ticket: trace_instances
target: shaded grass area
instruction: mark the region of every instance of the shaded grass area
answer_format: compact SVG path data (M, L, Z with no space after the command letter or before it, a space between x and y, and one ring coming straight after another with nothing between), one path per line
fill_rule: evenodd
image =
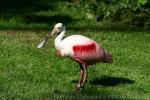
M27 30L34 29L48 29L49 27L49 26L53 25L53 23L60 22L69 23L71 20L72 22L72 16L68 16L70 15L66 13L64 13L66 9L60 10L60 8L65 5L66 5L66 2L59 0L23 0L22 1L18 0L4 0L6 1L1 1L0 6L0 29L29 29Z
M62 99L66 100L75 99L110 99L114 100L119 99L150 99L149 94L150 96L150 67L149 69L150 61L149 63L150 57L150 34L146 32L131 32L101 31L97 32L85 31L68 31L67 34L81 34L89 37L95 40L99 43L105 48L113 54L114 61L113 64L97 64L89 67L88 72L88 80L84 88L80 93L76 93L75 90L76 83L79 78L79 67L76 63L69 59L56 56L56 54L53 43L53 39L49 41L49 44L45 48L41 49L36 48L37 44L40 42L47 32L45 31L15 31L0 31L0 79L0 99L4 99L12 100L16 99L29 100L37 100Z

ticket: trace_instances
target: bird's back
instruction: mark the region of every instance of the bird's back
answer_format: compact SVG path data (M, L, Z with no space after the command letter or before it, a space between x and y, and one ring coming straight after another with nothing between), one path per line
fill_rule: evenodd
M81 45L86 44L93 42L95 42L95 41L87 37L80 35L72 35L68 37L67 37L62 40L62 43L68 45L66 44L75 45L80 44L78 45L83 44Z

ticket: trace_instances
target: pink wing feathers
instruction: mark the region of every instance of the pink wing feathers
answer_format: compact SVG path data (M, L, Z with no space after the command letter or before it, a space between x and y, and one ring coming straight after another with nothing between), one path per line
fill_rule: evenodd
M92 44L81 45L77 45L73 46L73 50L75 54L75 55L79 55L83 53L88 54L91 52L96 52L96 47L95 43L90 43Z
M73 46L74 56L80 59L85 61L89 61L89 60L91 61L94 60L92 61L97 60L103 58L104 54L103 56L102 49L99 47L100 46L95 43L93 42L89 44L79 45L77 45Z

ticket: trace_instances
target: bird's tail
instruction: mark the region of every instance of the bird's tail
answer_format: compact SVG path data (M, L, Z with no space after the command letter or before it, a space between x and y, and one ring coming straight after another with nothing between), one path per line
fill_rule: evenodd
M106 60L108 63L112 63L113 61L112 55L109 53L107 53Z
M114 62L113 61L112 55L109 53L104 49L103 48L104 52L104 61L103 62L110 63Z

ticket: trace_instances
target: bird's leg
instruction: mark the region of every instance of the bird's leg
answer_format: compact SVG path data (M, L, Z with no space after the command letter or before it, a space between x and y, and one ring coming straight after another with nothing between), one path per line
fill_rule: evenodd
M83 86L87 78L87 65L86 64L82 64L83 68L83 82L82 80L81 86Z
M80 67L80 76L81 80L80 78L79 82L77 86L77 89L76 89L78 92L83 85L84 84L87 77L87 64L83 61L77 58L78 57L73 57L72 59L79 63Z
M87 66L88 65L84 64L79 63L80 67L80 78L79 82L77 86L77 89L75 90L79 91L81 87L83 87L84 84L87 78Z
M80 67L80 79L77 85L76 91L79 91L81 87L81 85L83 82L83 75L84 71L83 67L81 63L79 63Z

